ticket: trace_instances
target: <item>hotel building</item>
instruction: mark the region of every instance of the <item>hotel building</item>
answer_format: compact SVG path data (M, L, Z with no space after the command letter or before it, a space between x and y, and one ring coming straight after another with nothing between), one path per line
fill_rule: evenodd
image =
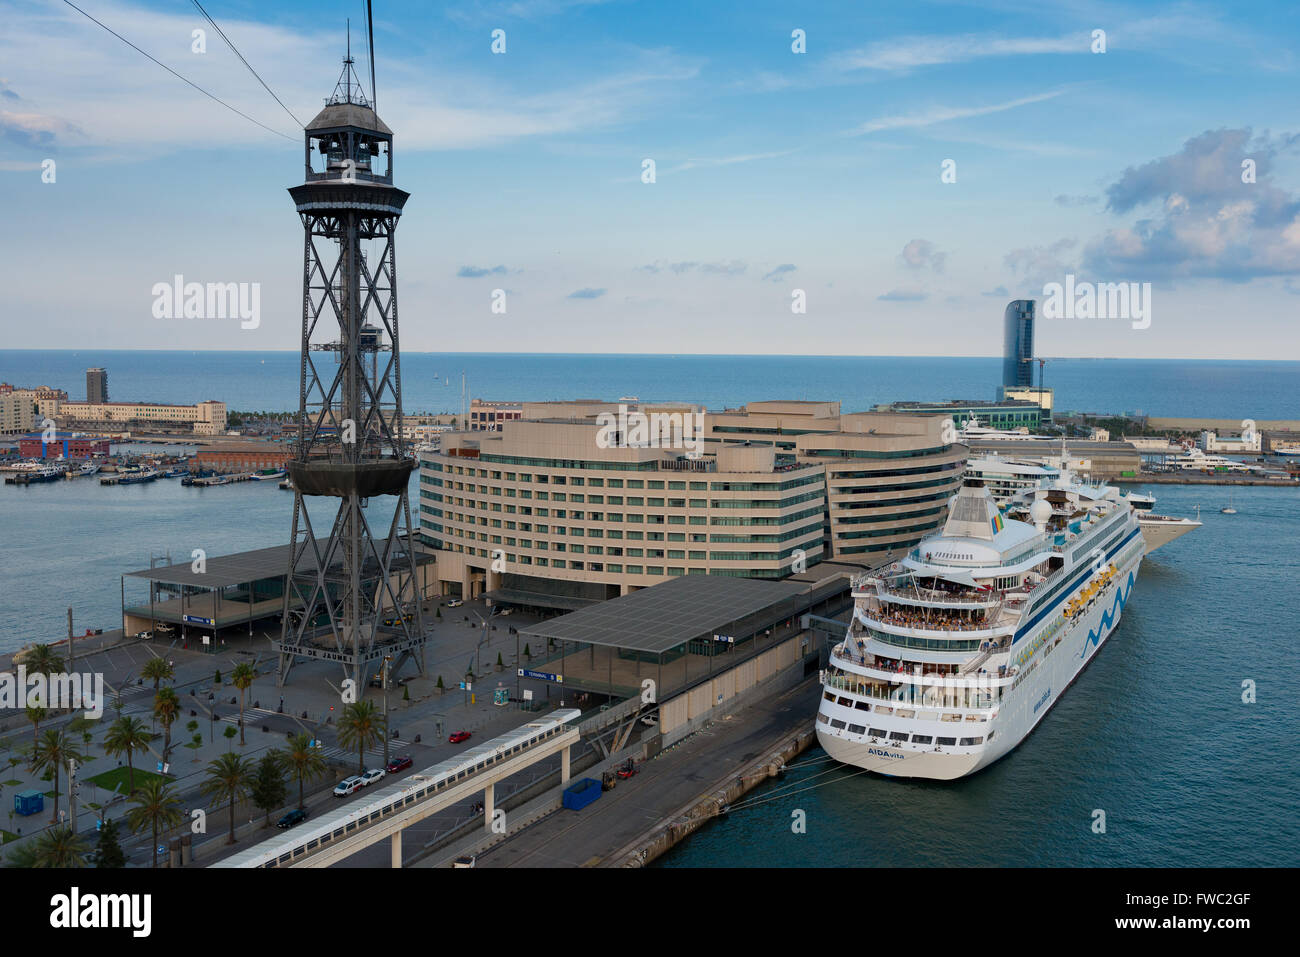
M504 421L498 431L444 433L440 449L420 453L420 542L434 553L442 591L473 598L486 592L499 602L571 609L682 575L702 574L781 579L832 558L863 565L879 564L906 550L942 523L947 503L960 484L966 449L942 442L942 418L871 413L840 415L838 402L760 402L735 410L710 413L689 405L633 406L584 400L570 403L524 403L521 419ZM669 428L638 435L601 427L622 412L676 417Z

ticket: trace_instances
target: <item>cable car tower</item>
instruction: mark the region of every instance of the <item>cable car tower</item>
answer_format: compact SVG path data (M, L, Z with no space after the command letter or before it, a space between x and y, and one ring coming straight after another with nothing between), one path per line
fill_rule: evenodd
M359 697L369 674L389 658L393 674L411 657L423 675L425 638L421 616L414 537L407 487L415 462L403 434L394 231L409 194L393 185L392 130L377 117L373 101L373 41L371 100L356 75L349 49L336 90L305 130L306 182L289 190L305 230L298 437L287 467L294 490L291 550L279 652L278 684L283 685L298 659L339 661Z

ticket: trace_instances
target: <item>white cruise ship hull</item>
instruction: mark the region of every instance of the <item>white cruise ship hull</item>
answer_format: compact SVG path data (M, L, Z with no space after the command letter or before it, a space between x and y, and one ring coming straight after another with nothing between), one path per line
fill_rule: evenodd
M904 710L918 716L904 721L879 709L896 702L869 701L872 711L863 712L860 699L828 685L822 699L816 727L819 744L835 760L887 776L951 780L977 772L1009 753L1025 739L1090 663L1118 625L1137 578L1145 548L1140 535L1119 551L1115 581L1081 613L1072 618L1059 617L1060 609L1017 642L1012 650L1032 647L1037 637L1060 621L1053 636L1024 663L1025 678L990 712L903 704ZM980 745L940 747L890 742L888 735L893 732L970 740L981 739ZM916 720L925 712L960 716L962 721ZM873 742L870 729L887 732ZM867 734L854 733L851 728L867 726Z

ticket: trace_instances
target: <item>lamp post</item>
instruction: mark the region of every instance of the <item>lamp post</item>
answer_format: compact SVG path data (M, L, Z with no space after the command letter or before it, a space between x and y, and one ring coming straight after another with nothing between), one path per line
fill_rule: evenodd
M383 716L384 738L383 757L385 770L389 762L389 745L390 737L388 719L389 696L388 692L389 676L389 664L392 656L385 655L383 659L383 676L382 680L383 698Z

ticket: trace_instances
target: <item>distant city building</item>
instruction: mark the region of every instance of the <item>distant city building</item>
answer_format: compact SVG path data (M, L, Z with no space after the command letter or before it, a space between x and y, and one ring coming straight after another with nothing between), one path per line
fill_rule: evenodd
M32 459L55 459L59 458L74 459L106 456L110 454L110 440L66 432L56 432L50 441L44 432L34 432L19 438L19 453L21 457Z
M87 369L86 376L86 387L87 403L94 404L103 404L109 401L106 369L99 367Z
M215 445L198 451L193 458L194 469L211 470L221 473L247 472L270 468L284 468L289 456L289 450L281 445L245 442Z
M32 402L25 395L14 393L11 386L11 391L0 394L0 435L12 435L30 432L35 426L35 414Z
M1004 340L1002 385L1006 387L1025 387L1033 385L1034 327L1035 304L1033 300L1015 300L1008 304L1004 313Z
M931 415L952 417L955 428L960 429L972 419L976 419L981 426L1001 430L1014 430L1023 427L1032 432L1041 428L1045 418L1044 410L1036 401L1020 400L992 401L972 400L950 400L943 402L919 402L911 401L888 403L873 407L874 412L889 412L916 415Z
M1036 403L1044 411L1043 422L1053 422L1054 393L1053 389L1034 386L1023 387L1009 386L1003 386L998 389L998 397L1000 401L1027 401Z
M498 431L503 422L521 419L523 409L521 402L496 402L477 399L471 401L469 416L469 430L474 431Z
M1261 449L1261 439L1260 434L1257 430L1248 438L1240 434L1234 435L1222 435L1214 431L1207 430L1202 432L1197 442L1197 447L1206 452L1243 454L1250 453L1259 453Z
M193 405L172 405L128 402L104 403L58 402L54 412L62 426L73 428L140 430L161 429L186 431L202 435L219 435L227 430L227 409L224 402L209 400Z

